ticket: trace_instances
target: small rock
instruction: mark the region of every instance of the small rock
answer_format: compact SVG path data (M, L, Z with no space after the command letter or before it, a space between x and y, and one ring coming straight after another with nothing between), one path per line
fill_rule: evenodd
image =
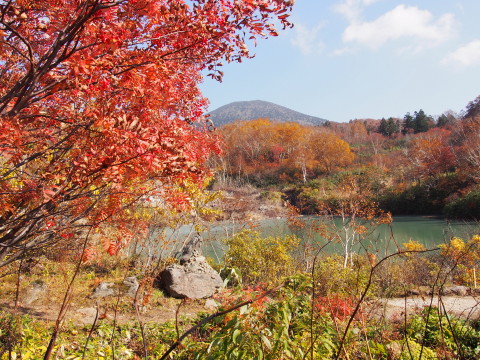
M480 295L480 288L472 288L471 290L471 294L474 295L478 295L476 296Z
M135 298L139 285L137 278L135 277L136 276L126 277L123 283L127 288L125 292L124 291L125 295Z
M191 258L197 256L201 254L201 248L203 240L200 234L198 232L194 237L187 242L181 252L179 259L180 264L185 264Z
M268 211L269 209L267 205L261 205L258 207L258 211L262 213L264 213Z
M46 290L46 286L44 282L41 280L36 280L30 284L30 286L26 291L24 297L23 302L25 305L29 305L36 301L37 300L44 294Z
M101 282L95 289L90 297L93 298L103 298L105 297L117 295L117 291L114 288L114 283Z
M212 311L216 311L218 309L219 305L214 299L207 299L205 302L205 306L204 304L205 309Z
M431 287L427 286L420 286L415 288L409 289L405 292L405 296L431 296L433 293L433 291Z
M410 289L406 290L406 296L419 296L421 294L419 289L413 288L414 289Z
M450 295L465 296L468 294L470 289L468 287L459 285L454 285L456 286L447 287L443 288L441 292L442 295Z

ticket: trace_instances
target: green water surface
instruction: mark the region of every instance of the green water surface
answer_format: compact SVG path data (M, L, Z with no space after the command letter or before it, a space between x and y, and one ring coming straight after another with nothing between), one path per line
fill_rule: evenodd
M391 224L382 224L376 227L366 236L357 236L355 240L356 244L354 248L357 252L367 251L383 256L394 252L403 247L403 244L411 240L419 242L429 249L435 248L439 245L448 242L454 235L467 240L471 235L480 233L480 224L472 222L465 222L459 221L449 222L441 218L416 216L397 216ZM255 229L261 232L262 236L281 236L294 234L303 240L303 244L307 243L314 247L319 247L327 243L326 239L321 237L315 230L315 226L324 223L339 234L342 234L342 223L341 219L327 219L315 217L305 217L301 219L306 225L300 229L291 229L286 219L267 219L255 224ZM204 251L206 255L221 261L225 249L222 239L248 226L244 224L238 224L234 227L224 223L222 226L215 226L202 234L205 240ZM343 247L340 240L328 244L323 250L329 253L342 253Z

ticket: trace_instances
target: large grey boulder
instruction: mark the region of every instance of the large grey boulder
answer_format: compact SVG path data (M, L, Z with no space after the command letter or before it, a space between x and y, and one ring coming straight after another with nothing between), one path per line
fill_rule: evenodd
M204 256L194 256L182 265L176 264L168 266L160 275L160 286L171 296L177 298L201 299L210 297L217 292L223 287L223 281L220 276L205 260Z

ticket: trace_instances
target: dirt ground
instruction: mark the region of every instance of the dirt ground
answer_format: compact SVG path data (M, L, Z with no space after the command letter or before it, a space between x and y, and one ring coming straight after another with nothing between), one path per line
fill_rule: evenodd
M395 320L405 318L405 311L408 316L419 312L425 307L432 305L444 310L449 314L465 319L475 320L480 318L480 297L476 296L415 296L413 297L399 298L383 299L371 305L376 309L372 312L378 316L384 317L389 320Z
M384 318L390 321L394 321L404 319L406 310L408 316L412 315L431 305L444 309L448 313L464 319L480 319L480 297L470 296L437 296L429 297L415 296L404 298L381 299L371 303L366 303L371 315ZM152 322L161 323L175 320L177 309L179 319L183 321L189 321L195 318L197 313L202 312L214 313L216 309L209 306L212 301L200 300L190 300L183 302L177 299L167 298L163 303L141 309L139 315L141 322ZM105 299L97 303L93 301L79 305L72 303L67 314L66 321L79 325L85 325L92 324L97 314L97 304L100 318L107 320L116 319L118 323L123 324L138 321L136 314L132 307L123 303L115 314L112 304L115 299ZM54 322L58 316L59 304L49 303L45 300L28 305L19 306L18 311L46 321ZM13 311L13 302L0 302L0 309L7 311Z
M216 310L205 306L205 300L190 300L184 303L180 300L176 299L168 299L164 305L150 306L144 308L140 308L139 317L142 322L150 322L163 323L168 321L175 320L178 308L178 318L183 321L187 321L195 318L197 313L202 312L207 312L211 313ZM116 313L113 309L114 298L107 306L104 300L98 304L98 315L101 320L107 320L112 321L115 317L118 324L126 324L138 321L136 313L132 306L126 306L123 304L119 307ZM90 304L83 304L80 306L74 303L71 304L67 313L66 321L80 326L85 325L92 324L97 316L97 304L93 302ZM29 315L38 319L50 322L55 322L59 312L60 304L50 304L43 302L27 305L20 305L17 310L21 313ZM0 309L9 312L15 311L13 302L0 302Z

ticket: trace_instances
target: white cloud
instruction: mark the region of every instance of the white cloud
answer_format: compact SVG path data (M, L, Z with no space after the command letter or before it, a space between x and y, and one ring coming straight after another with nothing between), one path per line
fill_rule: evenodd
M304 55L317 54L322 52L324 48L324 43L318 39L318 35L320 30L324 25L320 24L311 29L308 28L300 23L296 23L294 28L295 30L295 36L291 41L292 45L299 48Z
M334 6L334 10L339 13L346 17L349 21L353 21L360 17L361 12L361 8L360 3L358 0L344 0L344 1Z
M351 54L355 52L354 49L347 47L343 47L345 48L340 48L335 50L331 52L331 55L336 56L341 56L347 54Z
M344 42L356 42L362 45L374 48L378 48L389 41L405 38L416 41L416 47L418 48L419 43L434 45L442 42L452 37L454 33L454 27L455 23L453 14L445 14L436 20L428 10L422 10L414 6L397 5L397 7L379 17L375 20L370 22L353 21L345 30L343 36Z
M343 0L332 7L337 12L341 14L345 17L351 22L360 19L364 7L369 6L381 0Z
M457 49L446 56L441 62L446 65L451 64L461 67L477 66L480 65L480 40L475 40Z

